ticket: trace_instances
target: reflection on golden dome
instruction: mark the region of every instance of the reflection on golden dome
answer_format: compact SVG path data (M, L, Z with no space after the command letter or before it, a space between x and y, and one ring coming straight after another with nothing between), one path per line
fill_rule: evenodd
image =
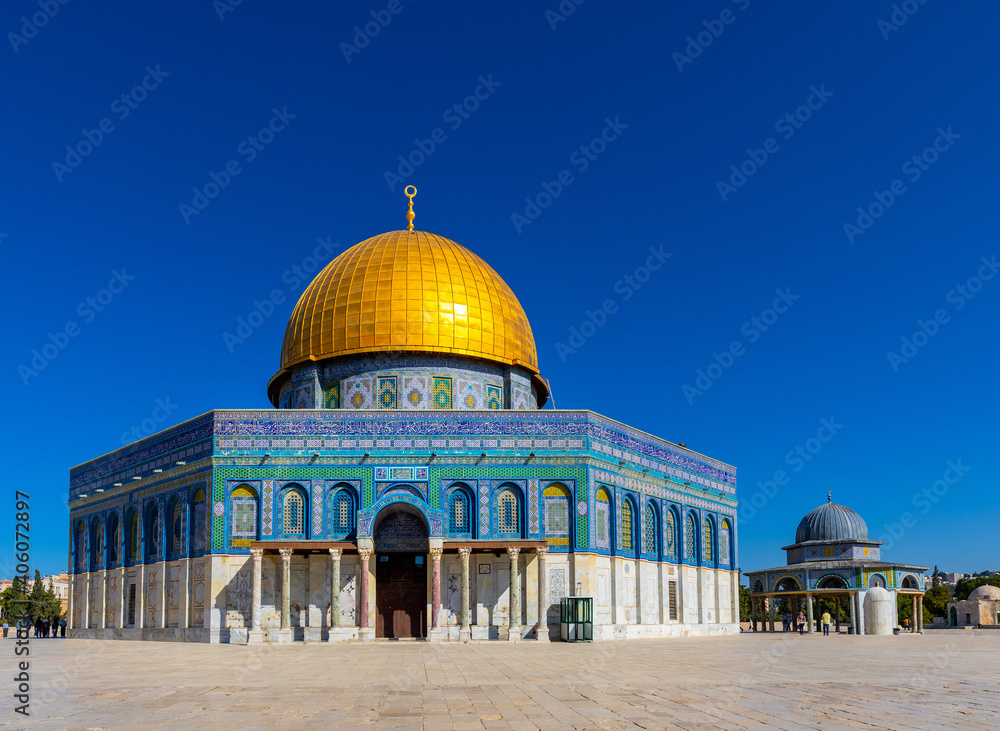
M345 355L394 351L440 353L469 356L509 365L519 365L534 375L538 374L536 347L527 317L513 292L495 271L479 257L450 239L423 231L394 231L375 236L350 248L327 265L301 295L288 323L281 352L281 372L302 362Z

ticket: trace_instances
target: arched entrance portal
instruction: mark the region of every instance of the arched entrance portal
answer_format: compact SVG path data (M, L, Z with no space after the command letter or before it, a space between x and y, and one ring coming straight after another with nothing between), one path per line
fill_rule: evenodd
M374 550L376 559L376 638L417 638L426 636L428 525L419 510L405 503L398 503L386 507L375 519L373 527Z

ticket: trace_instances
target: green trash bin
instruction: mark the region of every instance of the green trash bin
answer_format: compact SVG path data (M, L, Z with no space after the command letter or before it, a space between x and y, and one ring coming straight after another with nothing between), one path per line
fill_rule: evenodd
M593 641L593 598L589 596L574 596L563 598L561 602L561 640L569 642L586 642Z

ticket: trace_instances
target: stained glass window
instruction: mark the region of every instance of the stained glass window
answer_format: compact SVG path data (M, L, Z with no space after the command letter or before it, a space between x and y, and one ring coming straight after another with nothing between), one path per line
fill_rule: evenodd
M656 542L657 524L655 510L652 504L647 504L644 519L645 523L644 530L645 530L643 551L647 554L656 554Z
M454 490L451 495L449 509L449 532L455 534L466 534L471 532L470 525L470 516L467 496L460 490Z
M685 524L685 558L692 560L696 560L696 550L697 546L696 541L696 524L693 514L688 514Z
M597 492L595 504L596 510L596 542L598 548L610 549L610 500L607 491L602 488Z
M350 493L346 490L342 489L337 492L334 498L332 515L333 525L333 532L339 535L349 535L354 529L354 520L353 499Z
M206 497L204 491L199 488L195 492L192 498L193 503L189 541L192 554L197 555L204 553L207 542L207 512Z
M633 523L632 506L630 500L623 500L622 505L621 536L622 536L622 549L628 551L633 550Z
M170 552L179 552L182 546L181 519L181 506L179 501L174 501L172 508L171 525L172 529L171 533Z
M714 559L714 538L712 525L709 519L707 517L704 521L703 539L704 543L703 562L707 564L712 563Z
M666 553L670 556L677 556L677 536L676 532L677 528L675 515L673 511L668 509L666 523Z
M257 537L257 499L256 492L246 486L239 486L233 490L230 496L230 534L232 538L241 539L253 539Z
M109 566L113 566L118 563L120 559L119 555L120 537L120 524L116 513L112 513L109 519L109 542L108 546L109 560Z
M146 548L147 546L147 558L159 556L160 548L160 527L159 514L155 504L151 503L151 507L147 513L146 529L147 535Z
M500 494L497 504L497 511L498 533L505 534L514 534L518 533L520 528L518 510L518 502L516 494L510 490L505 490Z
M129 560L136 560L138 557L138 533L139 535L137 514L133 511L130 516L128 528L128 554Z
M722 524L719 539L719 547L720 563L725 566L729 566L731 562L730 549L730 545L731 527L729 521L725 520Z
M295 490L289 490L284 497L283 516L284 534L299 534L304 533L303 502L301 494Z

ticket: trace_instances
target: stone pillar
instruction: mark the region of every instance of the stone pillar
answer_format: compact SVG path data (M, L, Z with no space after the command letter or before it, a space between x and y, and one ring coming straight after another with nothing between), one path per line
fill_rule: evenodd
M757 599L751 596L750 603L750 617L751 631L756 632L757 630L756 616L756 611Z
M911 595L911 620L909 629L910 633L917 633L917 599L916 595Z
M923 634L923 595L918 595L917 600L917 611L916 622L917 632Z
M775 607L776 603L774 597L767 597L768 613L768 624L769 628L768 631L773 633L775 630Z
M520 641L520 599L519 590L518 559L520 548L507 546L507 550L510 560L509 585L509 632L508 641L513 642Z
M190 558L181 559L179 588L180 594L178 598L178 628L185 631L189 626L190 604L189 605L190 589Z
M248 634L248 644L260 644L263 640L261 625L261 600L262 564L263 548L250 548L253 563L252 582L251 627Z
M338 642L341 638L341 609L340 604L341 582L341 568L342 548L329 548L329 552L331 556L330 583L331 588L329 642Z
M81 624L82 628L89 629L90 627L90 608L89 604L90 590L90 572L84 574L82 598Z
M73 618L77 577L76 574L70 573L68 582L69 594L67 604L67 630L76 629ZM69 570L73 570L71 566Z
M122 629L127 627L127 592L128 588L127 581L127 572L124 564L118 569L119 575L118 620L118 629Z
M461 598L460 621L459 639L462 641L471 641L470 608L470 577L469 564L471 548L467 547L460 547L458 550L461 567Z
M156 626L161 629L166 627L168 614L167 606L168 600L168 586L169 582L168 569L168 564L164 561L158 562L158 570L160 586L160 590L158 594L158 602L155 617Z
M441 546L429 546L431 578L431 628L428 635L428 641L439 641L444 639L444 631L440 624L441 598L441 561L443 550Z
M280 627L278 635L278 643L290 643L292 640L292 633L290 623L290 560L293 553L293 548L278 548L281 559L281 590L282 598Z
M106 569L98 572L98 580L100 584L99 594L100 593L99 605L100 609L98 624L99 629L106 629L107 625L106 619L107 611L107 573Z
M373 640L375 635L374 629L370 627L369 615L370 595L369 560L372 554L372 549L367 546L358 546L360 561L359 572L361 581L360 594L360 603L359 640Z
M137 566L136 579L136 598L135 621L135 628L140 629L145 627L145 564L142 563Z
M814 619L813 600L812 595L807 593L806 596L807 622L808 627L807 630L808 633L814 633L815 631Z
M855 635L858 635L858 628L857 617L855 609L855 594L848 594L848 600L850 607L850 616L851 626Z
M547 558L548 546L543 546L535 549L538 559L538 614L536 626L536 640L542 642L550 642L547 617L549 605L547 570Z

